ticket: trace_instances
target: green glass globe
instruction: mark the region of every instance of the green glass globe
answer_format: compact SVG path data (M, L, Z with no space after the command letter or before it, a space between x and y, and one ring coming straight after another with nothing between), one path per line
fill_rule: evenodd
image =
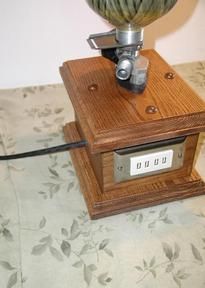
M176 4L177 0L86 0L88 4L96 13L100 15L108 21L113 25L119 29L124 28L129 26L132 29L138 29L144 27L148 25L167 13L168 13L171 8Z

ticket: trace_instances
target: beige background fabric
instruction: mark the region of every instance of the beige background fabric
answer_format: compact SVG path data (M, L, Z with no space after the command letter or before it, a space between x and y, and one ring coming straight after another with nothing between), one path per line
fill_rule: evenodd
M205 196L198 197L130 212L94 221L90 220L73 166L68 152L61 153L0 163L0 288L34 288L38 287L51 288L87 288L110 287L114 288L183 287L205 287ZM62 128L65 123L73 119L73 111L67 95L63 85L44 86L0 91L0 155L16 153L57 145L64 142ZM205 62L194 63L176 66L176 69L205 100ZM199 154L196 160L196 167L205 180L205 135L202 134L199 143Z

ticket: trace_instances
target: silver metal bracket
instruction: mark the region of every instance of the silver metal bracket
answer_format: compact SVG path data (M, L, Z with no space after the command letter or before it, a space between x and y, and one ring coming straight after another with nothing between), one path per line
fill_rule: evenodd
M130 91L137 93L142 93L146 87L147 79L147 74L149 62L146 58L140 55L139 52L142 48L143 44L143 29L135 30L128 29L126 30L115 29L109 32L90 35L87 41L92 49L102 49L102 55L112 61L116 64L116 77L120 85Z
M134 179L158 174L178 169L183 166L184 161L185 147L185 137L178 138L152 143L137 146L118 150L114 151L114 177L116 182L120 182Z
M91 34L87 40L89 44L92 49L109 49L113 48L132 47L138 47L138 51L142 48L143 44L143 31L135 31L135 33L130 33L120 32L115 29L108 32L95 34ZM117 40L117 37L119 37L119 40ZM127 36L129 37L125 37L125 35ZM122 39L126 39L126 41L124 40Z

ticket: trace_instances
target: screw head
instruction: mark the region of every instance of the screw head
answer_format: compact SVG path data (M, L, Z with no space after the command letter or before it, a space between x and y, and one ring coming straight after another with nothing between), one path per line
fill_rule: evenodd
M156 114L158 112L158 108L152 105L148 106L147 106L145 111L146 111L147 114Z
M88 89L90 91L96 91L98 89L98 85L94 83L90 85L89 84Z
M171 80L175 78L175 74L172 72L167 72L165 75L165 79Z
M118 165L117 170L121 172L123 170L123 166L119 166Z

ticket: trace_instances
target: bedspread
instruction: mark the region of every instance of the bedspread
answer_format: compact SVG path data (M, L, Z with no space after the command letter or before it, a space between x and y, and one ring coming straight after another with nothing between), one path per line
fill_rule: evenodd
M49 288L110 287L114 288L135 287L143 288L154 287L172 287L201 288L205 286L205 196L196 197L185 200L134 211L94 221L90 221L84 200L79 188L79 184L68 152L9 161L0 163L0 288L34 288L38 287ZM30 87L6 90L0 90L0 155L11 154L53 146L64 143L62 128L65 123L73 119L72 107L63 84L34 87ZM205 99L205 61L197 63L178 65L175 68L190 85ZM196 168L205 180L205 135L202 134L199 141L199 152L196 162Z

